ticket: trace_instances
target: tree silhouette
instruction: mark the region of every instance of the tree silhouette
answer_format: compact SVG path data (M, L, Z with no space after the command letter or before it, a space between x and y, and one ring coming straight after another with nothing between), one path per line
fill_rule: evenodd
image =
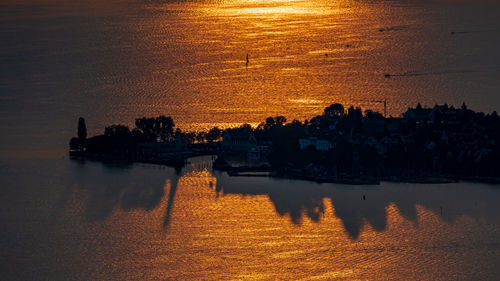
M163 141L170 140L174 137L174 129L175 125L172 118L170 117L161 116L157 118L155 123L156 127L155 133L156 132Z
M174 136L174 129L175 125L172 118L164 116L160 116L156 118L147 118L143 117L143 118L136 119L135 124L137 128L141 131L145 138L151 141L155 141L158 137L163 141L172 140Z
M86 140L87 134L87 127L86 129L85 119L82 117L80 117L78 121L78 137L80 141L82 141Z
M206 135L206 140L210 142L216 141L217 140L221 138L222 134L222 130L221 130L217 127L213 127L213 128L209 130L209 131Z
M345 113L344 108L342 104L334 103L336 104L333 104L324 109L324 115L331 118L334 117L340 117L344 115Z
M276 125L281 127L282 126L283 126L286 121L287 121L285 117L283 116L276 116L275 119L275 123Z
M72 138L71 138L70 142L69 146L70 144L70 150L80 150L80 143L81 143L79 139L75 137L74 137Z

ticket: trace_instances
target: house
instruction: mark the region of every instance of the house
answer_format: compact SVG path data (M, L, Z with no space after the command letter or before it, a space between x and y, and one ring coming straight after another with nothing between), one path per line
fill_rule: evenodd
M174 141L156 142L152 142L140 143L138 146L138 156L143 159L171 159L174 154L178 154L186 151L188 145L183 141L181 136L177 135Z
M456 109L452 106L448 107L448 105L436 105L432 108L423 108L419 103L416 108L409 108L403 115L404 118L408 120L413 120L420 124L428 122L431 123L442 123L451 124L455 125L460 124L460 117L462 113L467 111L466 107L462 106L462 110Z
M441 135L441 140L444 144L448 145L449 141L449 138L445 131L443 131Z
M423 108L419 103L416 108L408 108L408 109L403 115L404 118L414 120L418 123L423 123L427 121L431 120L431 113L435 113L437 111L429 108Z
M379 155L383 156L384 155L386 151L384 149L384 144L374 137L369 137L365 139L364 144L375 149Z
M329 130L331 131L335 131L337 128L337 124L338 126L339 120L337 119L334 121L335 122L329 125Z
M385 124L384 119L376 118L365 118L361 121L364 127L365 132L369 135L382 135L384 132L385 128Z
M316 150L321 151L326 151L333 148L335 146L330 141L322 139L318 139L315 137L311 137L309 138L303 138L299 139L299 142L300 150L302 150L308 147L313 146Z
M437 145L434 141L430 140L431 141L427 141L424 148L424 151L434 151L437 146Z
M483 147L481 149L474 154L474 162L478 163L487 156L488 156L491 151L490 149L485 149L487 148Z
M385 121L386 131L389 133L396 133L400 131L401 127L401 118L397 118L389 117L391 118L386 118Z
M226 130L223 135L223 139L222 144L223 149L233 151L248 151L251 149L256 147L258 143L252 131L234 131Z

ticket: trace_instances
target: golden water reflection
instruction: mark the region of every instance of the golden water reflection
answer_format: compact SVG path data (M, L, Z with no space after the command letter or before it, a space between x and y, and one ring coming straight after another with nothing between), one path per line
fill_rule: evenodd
M210 157L194 160L185 169L177 170L160 166L138 164L117 166L112 164L58 160L2 162L2 176L11 175L17 180L9 185L13 188L3 190L1 221L5 231L1 234L11 259L16 262L11 269L24 279L35 279L41 272L50 280L170 280L321 280L344 279L385 280L429 280L470 279L493 280L499 275L500 247L499 190L486 185L461 183L441 185L383 184L379 186L347 186L265 178L232 177L211 171ZM18 177L26 169L32 171L29 177Z
M204 168L199 171L188 172L179 180L174 210L170 227L166 232L173 237L181 233L188 236L188 244L196 254L192 259L198 264L188 276L204 276L208 278L235 280L266 280L285 279L290 280L373 279L386 280L395 276L399 279L418 279L435 280L459 277L458 273L467 275L488 266L488 261L475 255L481 253L497 259L498 225L500 217L495 212L496 206L484 201L484 194L478 195L468 186L457 186L459 195L451 195L445 186L384 185L378 188L320 185L314 183L260 179L234 179L221 174L213 174ZM363 194L368 199L362 200ZM441 277L440 272L447 272Z
M335 102L383 111L381 100L387 100L389 115L397 116L418 102L429 104L440 101L450 104L462 103L467 92L474 84L462 85L461 73L449 76L421 76L417 79L386 79L384 73L402 73L412 70L428 73L435 70L460 69L471 65L456 60L470 47L444 38L443 31L434 25L437 15L409 4L368 2L344 0L339 1L232 0L215 2L209 1L183 3L151 4L149 10L156 11L155 17L145 20L137 32L140 39L135 47L142 51L133 58L141 66L143 60L149 63L142 75L149 84L129 85L131 94L124 96L131 108L120 114L134 116L164 114L172 115L181 128L192 130L208 129L213 123L224 128L243 123L257 124L269 116L284 115L290 120L297 119L302 121L318 114L327 106ZM478 62L473 67L484 67L483 60L475 58ZM135 106L138 99L147 103L139 107ZM297 102L302 100L314 100L314 104ZM466 98L468 103L475 103L475 99ZM248 66L245 59L248 53L249 59ZM148 53L154 53L154 58L149 57Z
M440 17L412 3L401 4L343 0L339 1L310 0L306 1L265 0L229 0L229 1L150 4L149 11L155 11L155 16L140 23L142 28L132 27L139 35L135 47L142 51L133 57L141 66L143 60L149 64L141 76L150 83L140 83L139 87L129 84L131 95L123 95L131 108L123 112L123 116L133 116L165 114L172 115L181 128L192 130L208 129L213 123L223 128L245 123L257 124L269 116L283 115L290 119L310 119L327 106L335 102L383 111L381 100L387 100L388 114L396 116L418 102L429 104L440 101L455 104L463 102L467 92L474 84L463 85L460 73L449 76L421 76L417 79L385 79L384 73L403 73L410 70L425 72L470 67L460 59L470 46L445 38L443 31L434 24ZM474 67L484 68L484 60L476 57ZM147 104L135 106L138 99ZM295 102L314 99L314 103ZM475 103L475 99L466 98L468 103ZM491 45L481 45L489 50ZM250 61L246 66L247 53Z
M224 1L216 6L208 8L203 11L214 16L239 17L259 17L268 19L271 18L284 18L289 19L294 16L329 15L338 13L340 4L347 1L335 1L338 3L330 3L330 9L324 9L324 5L328 3L324 1L284 0L237 0L235 1ZM260 27L265 27L265 23L256 23L254 24ZM292 25L295 21L291 21Z
M195 161L180 171L158 167L159 175L167 176L166 181L158 181L157 187L136 190L126 183L116 201L120 208L113 208L103 217L89 217L88 208L99 210L96 205L106 203L100 198L89 196L85 213L98 233L108 233L128 250L120 253L128 257L132 249L134 262L125 262L128 276L142 276L147 279L220 280L312 280L353 279L385 280L394 278L408 280L414 279L445 280L463 277L494 277L498 272L494 264L499 261L499 232L498 191L484 186L467 184L435 185L383 184L379 187L348 186L263 178L237 178L210 171L210 156L200 161ZM137 205L124 204L126 198L136 198ZM132 169L152 169L148 165Z

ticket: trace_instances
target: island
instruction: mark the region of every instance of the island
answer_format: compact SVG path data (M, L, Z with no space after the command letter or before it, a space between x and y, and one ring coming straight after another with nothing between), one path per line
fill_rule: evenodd
M182 167L191 156L213 155L213 169L225 171L232 176L267 176L349 184L377 184L381 181L390 181L420 183L443 183L461 180L496 183L500 183L500 118L495 111L489 114L468 109L465 104L457 108L445 104L427 108L420 105L410 108L399 117L385 116L380 113L351 106L346 110L342 104L335 103L325 108L322 114L303 122L296 120L288 122L284 116L269 117L256 127L246 124L233 128L222 129L215 127L207 131L189 132L176 127L172 117L136 118L134 129L124 125L112 125L104 128L104 134L88 138L84 117L78 120L78 136L70 140L70 157L103 161L125 161L150 163Z

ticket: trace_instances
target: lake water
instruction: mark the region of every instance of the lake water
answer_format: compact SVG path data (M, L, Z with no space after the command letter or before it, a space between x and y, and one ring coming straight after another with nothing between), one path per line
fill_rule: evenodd
M137 164L126 166L107 165L95 162L81 162L58 159L29 160L23 159L0 161L2 179L0 219L2 224L0 265L3 280L320 280L348 279L365 280L497 280L500 273L500 191L498 187L467 183L428 185L383 183L379 186L349 186L264 178L240 178L210 171L210 157L196 159L180 172L161 166Z
M76 134L77 117L85 116L90 135L102 132L105 125L116 123L132 125L137 116L171 115L180 129L199 130L214 126L229 127L244 123L257 124L272 114L303 120L320 113L325 106L335 102L383 111L383 100L388 102L388 115L397 115L418 102L427 105L446 102L458 106L464 101L473 109L488 112L500 109L498 80L500 67L500 5L494 1L325 1L321 0L135 1L99 1L20 0L0 2L0 275L2 280L318 280L346 279L381 280L499 280L500 268L500 189L496 186L467 183L428 185L383 183L379 186L348 186L262 178L233 178L210 170L210 157L195 159L182 171L154 165L121 165L67 160L67 140Z

